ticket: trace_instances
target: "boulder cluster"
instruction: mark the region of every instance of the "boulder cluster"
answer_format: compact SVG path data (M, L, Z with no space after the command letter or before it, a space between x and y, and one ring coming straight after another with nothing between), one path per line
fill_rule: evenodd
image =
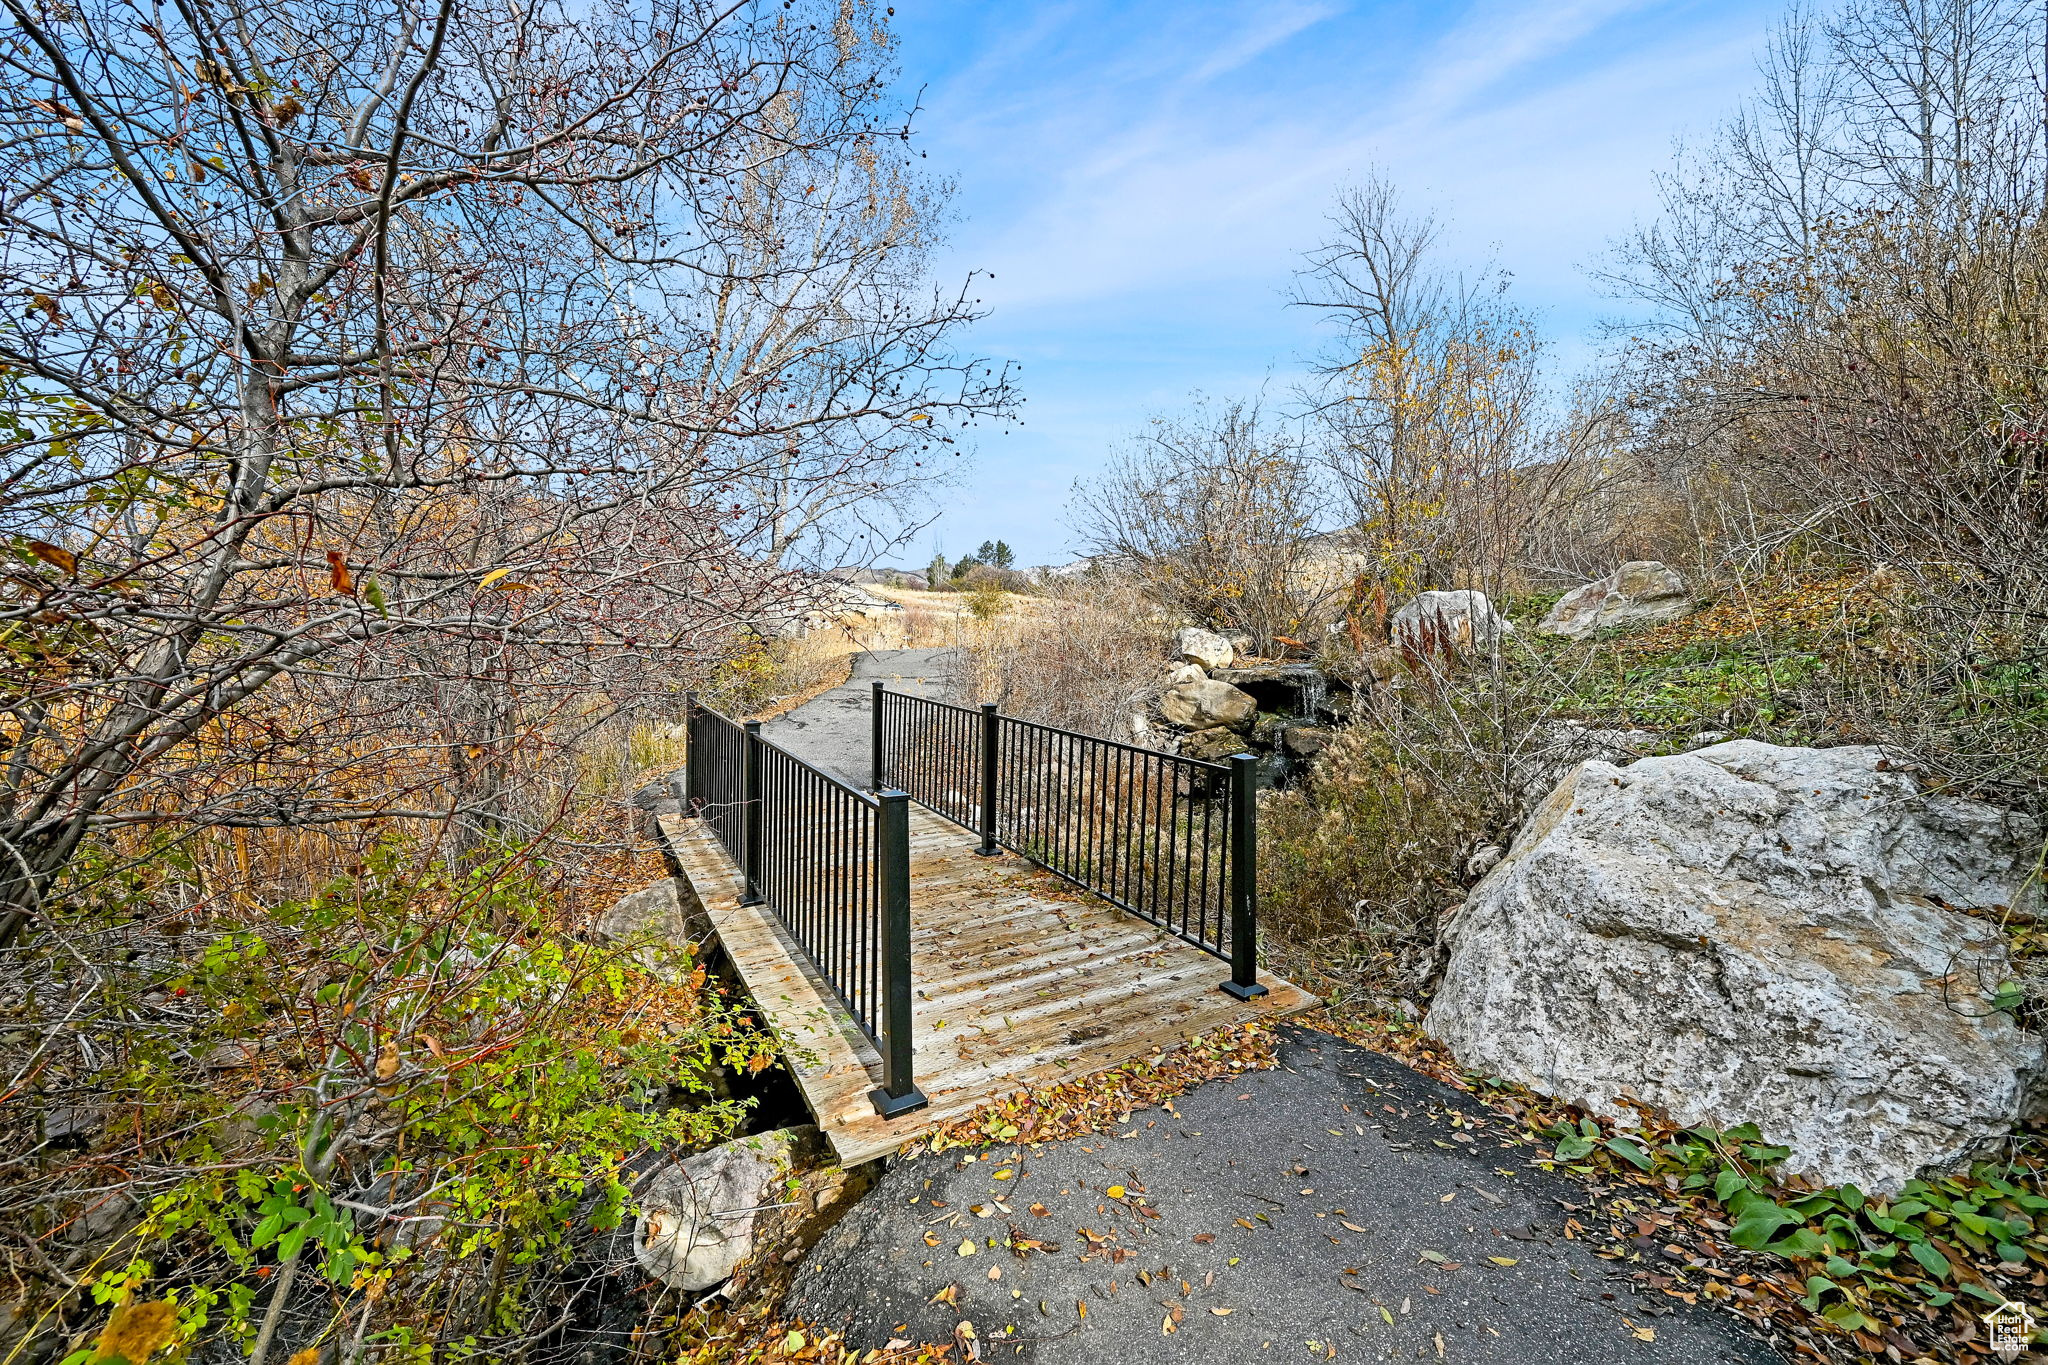
M1243 752L1259 757L1263 781L1277 784L1295 767L1319 754L1331 740L1333 725L1351 714L1356 685L1305 661L1269 661L1243 657L1251 642L1248 637L1232 638L1192 626L1178 633L1153 714L1134 714L1131 727L1141 739L1197 759L1218 761Z

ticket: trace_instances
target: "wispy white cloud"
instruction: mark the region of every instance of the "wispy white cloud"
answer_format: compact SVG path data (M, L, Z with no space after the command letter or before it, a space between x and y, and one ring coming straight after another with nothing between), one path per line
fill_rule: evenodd
M1677 133L1712 124L1749 85L1751 53L1778 0L1486 0L1460 7L1323 0L1133 0L1005 6L1001 13L935 0L901 0L921 32L954 42L948 62L920 71L917 33L905 51L912 78L930 80L927 126L934 160L961 176L964 222L952 261L994 271L981 345L1026 356L1027 430L984 451L993 477L1033 494L963 504L1010 526L1023 544L1056 525L1057 506L1025 504L1097 460L1111 435L1193 388L1224 392L1285 378L1311 341L1307 319L1282 307L1280 295L1303 249L1314 244L1336 187L1375 166L1452 220L1454 249L1476 256L1496 245L1526 299L1575 327L1596 308L1576 268L1650 205L1651 179Z

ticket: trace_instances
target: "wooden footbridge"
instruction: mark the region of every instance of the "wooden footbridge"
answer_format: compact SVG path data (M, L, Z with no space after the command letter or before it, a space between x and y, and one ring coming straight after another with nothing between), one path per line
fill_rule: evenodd
M1297 1012L1316 1002L1289 982L1257 971L1252 759L1209 764L889 689L873 685L869 784L854 785L694 701L689 711L689 758L677 792L682 813L661 822L672 852L737 971L779 1037L802 1092L842 1162L855 1165L1020 1088L1078 1077L1244 1018Z

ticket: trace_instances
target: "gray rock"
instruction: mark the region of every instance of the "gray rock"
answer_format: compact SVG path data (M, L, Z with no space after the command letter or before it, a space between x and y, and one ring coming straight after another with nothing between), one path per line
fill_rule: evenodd
M1187 729L1203 729L1220 725L1238 729L1249 722L1257 712L1257 704L1250 695L1226 683L1210 679L1180 684L1166 690L1160 701L1161 714L1171 723Z
M797 1127L736 1139L656 1171L641 1194L633 1237L635 1259L647 1274L683 1292L701 1292L728 1279L754 1249L757 1230L771 1207L784 1202L799 1152L810 1145L817 1130Z
M1618 765L1589 760L1560 783L1444 931L1448 966L1425 1026L1465 1063L1622 1120L1639 1101L1685 1125L1757 1123L1770 1140L1792 1147L1788 1170L1817 1180L1891 1192L1916 1173L1953 1167L1997 1142L2028 1112L2043 1062L2043 1041L1989 1004L2009 969L2005 944L1995 924L1957 912L2010 905L2029 881L2043 831L2029 818L1961 798L1925 795L1874 746L1815 750L1739 740L1684 754Z
M1219 726L1192 732L1181 737L1179 752L1186 756L1207 761L1217 761L1245 750L1245 738L1240 732Z
M1315 757L1327 750L1335 736L1335 731L1325 727L1303 726L1290 726L1283 732L1283 744L1287 751L1296 757L1306 759Z
M1693 607L1685 579L1676 571L1656 561L1634 561L1622 565L1612 573L1568 593L1554 605L1537 629L1577 640L1606 629L1624 629L1684 617Z
M672 877L623 896L599 917L594 928L603 937L614 942L630 945L633 958L648 970L658 970L669 962L691 939L685 884Z
M1187 627L1179 631L1175 638L1174 651L1178 658L1205 669L1228 667L1234 661L1237 652L1230 641L1219 634L1197 627Z
M1390 620L1392 642L1405 654L1418 657L1488 653L1495 649L1504 635L1513 633L1513 625L1496 611L1485 593L1469 589L1452 591L1424 591L1401 607Z
M1170 687L1190 682L1200 681L1209 675L1201 665L1193 663L1181 663L1173 668L1167 675L1165 685Z

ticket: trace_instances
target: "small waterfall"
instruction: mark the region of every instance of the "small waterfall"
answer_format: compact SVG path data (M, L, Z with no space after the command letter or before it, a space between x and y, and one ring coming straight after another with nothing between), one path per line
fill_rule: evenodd
M1299 708L1312 724L1317 722L1328 707L1329 697L1329 679L1320 669L1310 668L1305 671L1301 684Z

